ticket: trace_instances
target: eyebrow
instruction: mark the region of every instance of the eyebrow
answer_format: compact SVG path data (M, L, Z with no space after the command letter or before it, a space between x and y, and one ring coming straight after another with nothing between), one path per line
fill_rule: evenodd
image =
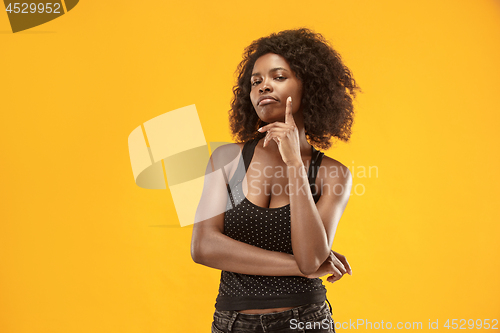
M289 71L286 69L281 67L277 67L272 69L268 72L275 72L279 70ZM250 76L252 77L262 75L259 73L255 73Z

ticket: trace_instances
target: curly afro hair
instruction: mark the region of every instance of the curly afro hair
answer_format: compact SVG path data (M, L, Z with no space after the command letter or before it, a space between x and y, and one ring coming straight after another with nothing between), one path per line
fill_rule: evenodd
M230 128L235 142L245 142L252 139L264 137L266 133L257 132L258 128L267 124L260 119L254 109L250 99L251 83L251 74L255 63L258 58L268 53L274 53L283 57L302 84L303 90L302 99L305 133L310 144L321 150L328 150L331 146L330 138L335 137L343 141L348 142L351 135L351 129L354 119L353 100L356 96L356 90L360 90L355 81L350 71L343 63L340 56L330 45L321 34L315 33L306 28L293 30L285 30L256 40L245 49L242 60L235 71L238 75L237 83L233 88L233 96L229 113Z

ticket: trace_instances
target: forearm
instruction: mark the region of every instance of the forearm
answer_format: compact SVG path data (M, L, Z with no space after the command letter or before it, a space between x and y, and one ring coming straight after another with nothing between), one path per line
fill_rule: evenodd
M265 250L233 239L221 233L212 232L210 236L205 236L198 246L196 262L203 265L221 270L244 274L272 276L305 276L300 270L293 255L281 252Z
M301 161L287 166L290 192L291 236L292 247L295 258L302 272L309 274L316 271L321 264L326 260L330 253L327 233L311 193L305 167Z

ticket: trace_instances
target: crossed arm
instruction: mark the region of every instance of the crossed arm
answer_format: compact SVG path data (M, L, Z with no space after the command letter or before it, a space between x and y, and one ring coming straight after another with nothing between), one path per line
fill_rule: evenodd
M237 145L226 145L215 150L207 167L203 192L196 214L191 243L191 254L194 262L213 268L244 274L276 276L292 276L317 277L331 273L335 275L334 280L338 280L343 274L350 271L349 265L343 256L330 250L338 222L347 202L350 189L350 175L343 180L337 180L345 183L349 187L346 200L344 195L340 199L327 193L323 194L316 205L309 190L304 193L296 193L290 197L292 232L292 247L296 256L281 252L265 250L233 239L223 234L224 214L228 197L226 186L227 175L231 175L234 171L241 156L240 149ZM299 174L299 178L289 177L289 182L298 185L305 181Z
M305 274L311 274L317 271L324 261L329 257L335 233L340 219L348 202L352 183L352 178L348 169L340 163L326 156L324 156L318 177L326 182L320 185L322 193L317 205L314 201L310 189L305 167L302 161L287 165L290 193L291 225L291 238L293 251L300 270ZM335 174L335 177L329 177L329 173Z

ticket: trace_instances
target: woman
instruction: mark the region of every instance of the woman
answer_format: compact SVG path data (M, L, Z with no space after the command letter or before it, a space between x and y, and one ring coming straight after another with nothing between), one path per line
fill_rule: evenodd
M349 140L354 115L352 101L358 88L348 68L343 65L340 57L320 35L305 28L285 31L255 40L245 51L244 58L238 67L238 84L233 88L234 97L229 115L231 128L236 144L221 146L214 151L208 164L202 197L196 214L191 247L193 260L198 263L222 270L221 279L211 332L334 332L334 325L326 303L326 289L319 277L330 274L326 281L335 282L351 270L345 257L331 250L336 228L349 199L352 181L349 170L339 162L326 156L315 148L329 149L331 136L345 141Z

